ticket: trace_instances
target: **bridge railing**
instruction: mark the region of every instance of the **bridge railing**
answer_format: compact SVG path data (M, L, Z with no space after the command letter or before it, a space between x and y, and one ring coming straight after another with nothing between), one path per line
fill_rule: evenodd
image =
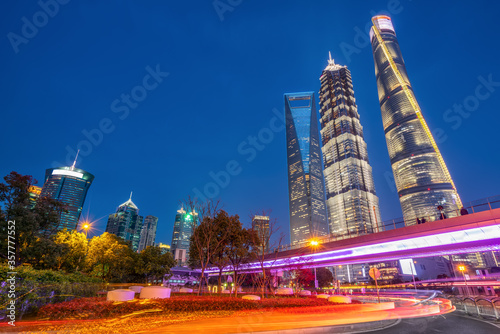
M438 220L460 216L461 214L460 209L449 211L438 211L437 208L435 213L429 215L407 219L405 220L403 217L384 221L379 223L379 227L364 227L361 229L358 227L349 229L343 234L333 236L333 235L324 236L316 238L318 242L323 243L331 242L383 231L410 226L418 224L417 219L419 217L420 223L428 223ZM500 195L490 197L465 203L463 204L468 213L471 214L500 208ZM309 246L309 241L305 241L300 243L294 244L282 245L271 250L271 252L290 250L304 248Z
M487 318L495 318L496 320L500 320L500 298L498 297L486 298L488 297L480 296L475 297L473 296L457 296L451 295L445 297L450 300L457 310L458 311L465 313L469 315Z

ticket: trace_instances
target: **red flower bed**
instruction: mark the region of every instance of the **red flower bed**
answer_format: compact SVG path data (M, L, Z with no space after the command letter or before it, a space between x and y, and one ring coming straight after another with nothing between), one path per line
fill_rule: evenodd
M113 317L148 310L156 310L166 312L187 312L210 311L233 311L262 309L285 308L307 307L324 306L334 304L324 299L308 298L272 298L259 301L244 300L240 298L230 297L202 296L194 296L175 296L168 299L136 300L125 302L116 302L106 301L104 297L84 298L76 299L71 301L43 306L38 313L39 317L53 320L56 319L92 319Z

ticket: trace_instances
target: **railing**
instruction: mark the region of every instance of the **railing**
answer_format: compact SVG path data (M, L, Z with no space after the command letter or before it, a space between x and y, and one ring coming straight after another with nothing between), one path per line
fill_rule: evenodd
M379 224L379 228L368 228L352 230L349 230L344 234L332 236L325 236L316 238L319 243L324 243L347 239L372 233L380 232L415 225L417 225L417 218L422 222L422 218L426 220L422 223L428 223L437 220L461 216L460 209L449 211L444 211L438 212L437 209L435 214L423 216L410 219L398 218L381 222ZM479 212L488 211L495 209L500 208L500 195L499 195L473 201L463 204L468 213L471 214ZM282 245L279 247L272 249L270 253L309 247L309 241L305 241L300 243L294 244Z
M469 315L487 318L493 318L500 321L500 297L495 297L489 298L482 296L475 297L473 296L468 297L464 296L447 296L446 298L450 300L457 310L458 311L465 313Z

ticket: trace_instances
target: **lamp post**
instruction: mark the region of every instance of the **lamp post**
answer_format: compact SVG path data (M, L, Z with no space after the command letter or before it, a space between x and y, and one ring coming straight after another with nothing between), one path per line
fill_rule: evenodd
M458 266L459 271L461 271L463 275L465 284L466 294L469 295L469 293L467 281L465 275L465 266L463 265L459 265L461 266Z
M412 274L413 281L414 285L415 292L417 292L416 284L415 279L414 273L413 269L414 267L413 263L417 263L417 262L412 260L412 264L411 262L410 266Z
M313 253L319 245L319 242L316 240L311 240L310 243L309 243L313 250ZM314 279L315 289L318 289L318 284L316 272L316 267L314 267Z
M89 223L84 223L84 226L83 224L82 229L83 229L85 230L86 240L88 236L88 231L90 228L91 227Z

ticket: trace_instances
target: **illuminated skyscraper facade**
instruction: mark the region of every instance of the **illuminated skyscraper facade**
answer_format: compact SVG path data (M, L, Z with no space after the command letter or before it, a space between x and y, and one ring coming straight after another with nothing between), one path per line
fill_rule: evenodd
M323 173L316 106L313 91L304 93L292 93L284 95L285 105L287 150L290 227L291 243L295 244L305 242L310 238L329 234L326 209Z
M61 212L58 229L76 230L88 190L94 179L94 175L85 171L73 167L65 167L46 169L45 180L39 197L48 197L57 200L63 204L66 212Z
M330 56L327 66L320 77L321 84L320 93L320 120L326 192L326 205L328 213L330 232L334 235L342 235L355 236L363 234L378 232L378 223L380 222L379 201L375 193L372 171L368 158L366 143L363 136L363 130L357 108L350 71L346 67L334 63Z
M252 220L252 227L256 232L261 242L262 247L258 247L258 253L261 254L263 250L265 254L269 252L269 241L270 243L269 226L270 220L269 216L265 216L255 215Z
M194 224L196 224L197 218L197 212L187 212L181 208L177 213L175 219L171 246L171 250L174 256L174 259L178 261L178 265L185 266L189 258L190 239L192 235L193 231Z
M134 251L138 251L143 223L143 217L139 215L139 208L134 204L130 198L129 200L119 206L116 213L109 215L106 230L106 232L114 234L126 241L130 241L131 247Z
M407 73L402 55L391 19L386 16L377 16L372 19L373 25L370 31L370 36L374 58L376 78L384 128L389 154L402 209L405 220L409 223L415 222L417 217L436 217L437 212L436 207L442 205L448 217L456 216L456 209L461 207L461 203L456 188L430 131L422 115L421 110L415 98Z
M151 215L145 216L144 222L141 233L139 245L138 250L139 252L143 250L149 246L154 246L155 244L156 233L158 221L157 217Z

